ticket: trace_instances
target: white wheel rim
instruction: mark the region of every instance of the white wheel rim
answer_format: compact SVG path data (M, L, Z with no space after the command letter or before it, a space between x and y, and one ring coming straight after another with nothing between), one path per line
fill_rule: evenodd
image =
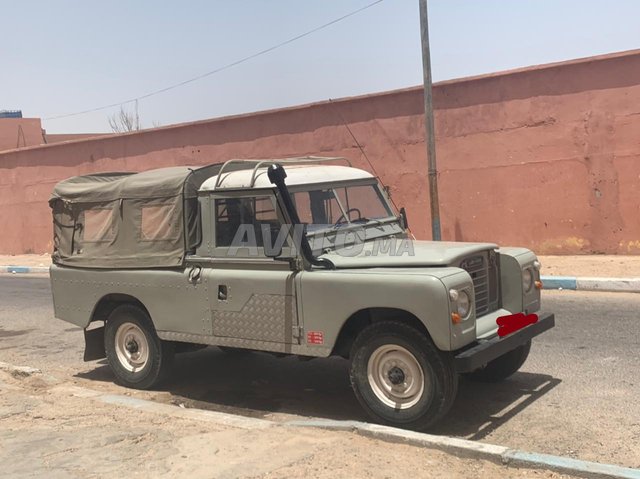
M136 325L132 323L124 323L118 327L115 336L115 348L117 357L120 363L127 371L135 373L144 368L147 363L149 356L149 348L147 338L143 331Z
M417 359L410 351L398 345L390 344L378 347L370 356L367 367L367 375L369 384L376 397L384 404L395 409L406 409L410 408L419 402L425 391L424 372Z

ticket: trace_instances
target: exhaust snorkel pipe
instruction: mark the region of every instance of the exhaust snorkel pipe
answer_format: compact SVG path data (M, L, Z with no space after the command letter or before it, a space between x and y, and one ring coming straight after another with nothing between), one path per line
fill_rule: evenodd
M275 185L278 191L288 215L294 226L301 225L301 223L294 205L287 187L285 183L286 173L283 167L278 164L274 164L268 167L267 175L271 183ZM327 259L323 258L318 258L314 256L310 245L306 236L303 231L301 237L301 253L307 262L314 266L318 266L328 269L335 269L334 263Z

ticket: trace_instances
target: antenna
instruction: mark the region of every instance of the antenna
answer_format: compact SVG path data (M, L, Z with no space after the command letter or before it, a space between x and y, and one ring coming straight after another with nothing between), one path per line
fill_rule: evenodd
M390 200L397 211L400 211L392 196L389 192L388 188L381 179L372 163L368 157L362 146L349 126L346 120L334 102L330 97L329 102L334 108L336 112L340 118L343 124L356 144L361 153L364 157L368 163L371 169L378 180L383 186L387 192ZM415 240L415 236L411 231L411 229L407 227L407 228Z
M343 124L346 128L352 138L355 142L361 153L364 156L376 177L381 181L381 180L371 161L369 159L366 153L349 126L344 117L334 103L332 99L329 99L329 101L333 106L335 110L339 116Z

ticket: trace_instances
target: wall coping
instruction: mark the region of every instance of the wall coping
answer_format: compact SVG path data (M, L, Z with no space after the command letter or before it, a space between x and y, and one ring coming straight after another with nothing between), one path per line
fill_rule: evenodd
M380 92L324 100L280 108L269 109L175 124L126 133L96 133L97 137L63 141L49 144L37 145L0 151L0 157L11 154L41 149L60 148L71 144L101 142L107 140L140 135L141 136L192 127L270 115L307 109L337 103L345 104L357 102L372 98L382 98L407 93L415 93L423 90L424 86L420 85ZM434 88L468 83L531 73L536 72L628 57L640 56L640 49L630 50L569 60L536 65L447 80L434 83Z

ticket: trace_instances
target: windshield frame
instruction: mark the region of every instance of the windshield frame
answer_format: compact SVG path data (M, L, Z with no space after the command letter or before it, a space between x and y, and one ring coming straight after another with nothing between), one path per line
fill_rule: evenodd
M365 178L367 179L325 182L299 185L288 187L292 196L300 192L306 192L318 190L331 190L344 218L345 216L345 223L329 224L325 227L306 232L307 236L313 238L326 235L327 233L333 234L339 231L348 231L360 228L374 226L378 226L399 222L399 217L387 195L384 189L376 178ZM353 222L348 216L344 205L336 191L341 188L357 187L359 186L372 186L385 209L389 212L389 216L378 218L373 218L365 222Z

